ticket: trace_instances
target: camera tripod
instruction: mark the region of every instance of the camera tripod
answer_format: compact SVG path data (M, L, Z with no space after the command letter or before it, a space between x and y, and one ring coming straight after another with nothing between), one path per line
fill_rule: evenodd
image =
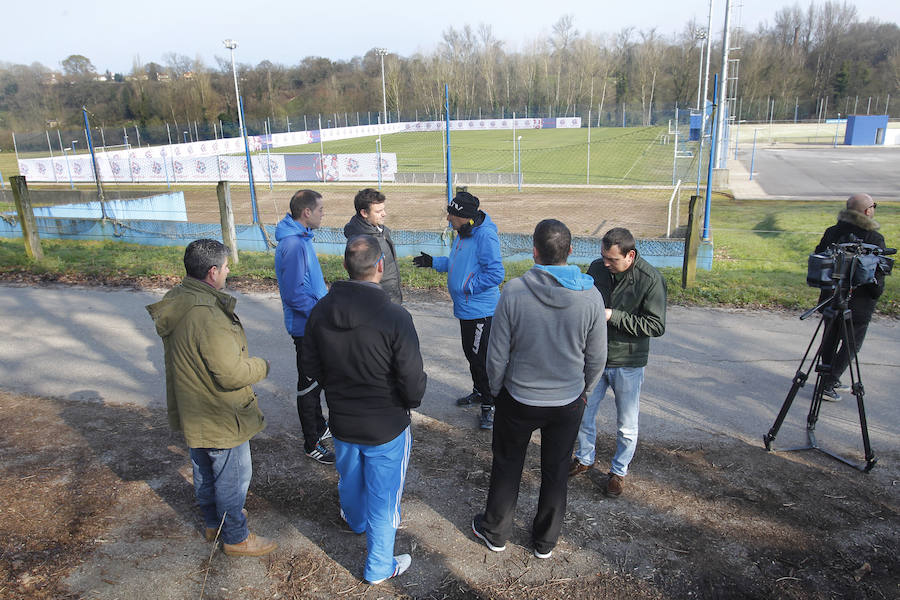
M878 462L870 446L864 403L864 391L856 349L847 290L843 289L842 281L837 280L834 295L800 316L801 321L824 307L819 323L792 381L792 385L772 427L763 439L766 450L771 451L773 442L800 388L804 386L814 368L816 377L813 395L807 418L807 445L784 450L786 451L817 450L864 472L869 472ZM832 380L832 366L837 354L838 341L848 354L848 371L850 376L852 394L856 397L865 455L865 464L859 464L830 451L819 447L815 435L815 429L823 399L823 394L827 380ZM821 330L822 338L807 370L802 370Z

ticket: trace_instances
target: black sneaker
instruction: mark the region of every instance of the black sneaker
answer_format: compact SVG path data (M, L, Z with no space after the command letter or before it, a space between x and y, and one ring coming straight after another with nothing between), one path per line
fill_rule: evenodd
M479 424L480 429L487 430L492 430L493 426L494 418L494 407L489 405L481 405L481 413L480 417Z
M332 432L331 434L330 428L327 421L326 422L326 428L325 430L319 438L319 442L332 438Z
M464 397L459 398L455 401L457 406L467 406L474 403L481 403L481 396L478 392L474 391L468 395Z
M323 464L335 464L335 454L324 447L321 443L317 443L312 451L306 452L306 456Z
M501 552L506 549L506 545L497 546L490 542L486 536L480 531L481 521L483 517L483 514L477 514L473 519L471 526L472 531L475 536L485 544L488 549L495 552Z

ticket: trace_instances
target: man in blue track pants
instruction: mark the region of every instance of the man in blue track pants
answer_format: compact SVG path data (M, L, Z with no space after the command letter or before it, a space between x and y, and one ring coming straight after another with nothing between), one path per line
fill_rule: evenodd
M372 235L359 235L349 239L343 261L351 280L335 282L328 293L311 311L303 338L302 365L304 371L324 387L335 448L341 515L352 530L367 535L367 555L363 577L372 585L403 573L412 562L409 554L393 555L395 537L400 521L400 505L411 448L410 410L419 406L425 391L426 379L416 331L410 314L401 306L393 303L379 284L384 272L384 256L377 240Z

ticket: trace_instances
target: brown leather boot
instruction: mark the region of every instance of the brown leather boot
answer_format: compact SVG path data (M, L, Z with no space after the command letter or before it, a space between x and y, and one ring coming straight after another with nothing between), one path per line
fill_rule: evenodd
M580 462L577 458L573 458L572 462L569 468L569 472L568 473L569 477L573 477L588 471L593 468L593 465L585 465Z
M205 528L205 537L206 541L210 542L214 542L217 537L218 528ZM245 520L249 518L248 512L245 508L241 511L245 518Z
M609 472L607 481L604 490L604 494L608 497L615 498L621 495L624 487L624 477Z
M237 544L223 544L223 550L226 555L233 556L262 556L270 553L277 549L277 543L265 537L258 536L251 532L245 540Z

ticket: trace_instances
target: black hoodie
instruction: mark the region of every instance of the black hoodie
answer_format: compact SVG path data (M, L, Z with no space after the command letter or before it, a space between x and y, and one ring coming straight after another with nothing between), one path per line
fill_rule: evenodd
M329 425L335 438L345 442L378 446L392 440L410 424L409 410L418 407L425 392L426 380L417 334L410 314L402 307L391 302L387 294L377 284L357 281L338 281L333 284L328 294L315 305L308 319L302 346L302 368L307 375L317 380L324 387L329 413Z

